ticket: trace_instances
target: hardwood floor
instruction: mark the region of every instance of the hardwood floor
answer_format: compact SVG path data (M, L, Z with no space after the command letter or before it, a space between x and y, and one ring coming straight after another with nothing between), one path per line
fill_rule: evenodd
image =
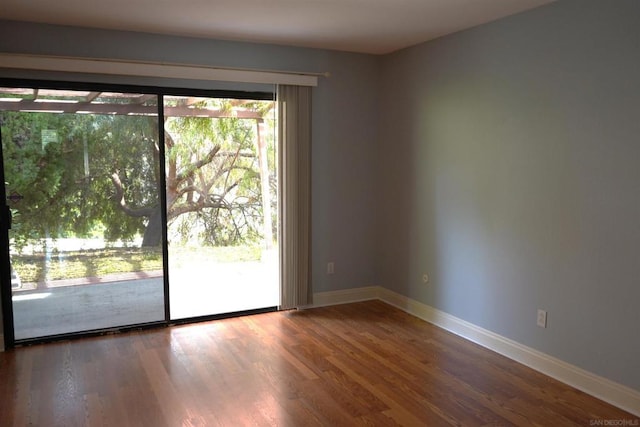
M357 425L388 426L491 425L590 426L596 419L635 421L636 417L376 300L297 312L279 312L175 327L20 348L0 354L0 426L80 426L84 425L135 426L276 425L299 426L350 426Z

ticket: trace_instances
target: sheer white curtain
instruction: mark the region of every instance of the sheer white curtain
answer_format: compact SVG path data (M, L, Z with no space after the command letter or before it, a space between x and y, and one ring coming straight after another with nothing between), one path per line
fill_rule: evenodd
M311 194L311 87L283 85L279 85L277 91L279 131L279 178L280 196L279 201L280 241L281 309L289 309L311 304L312 300L312 292L310 280Z

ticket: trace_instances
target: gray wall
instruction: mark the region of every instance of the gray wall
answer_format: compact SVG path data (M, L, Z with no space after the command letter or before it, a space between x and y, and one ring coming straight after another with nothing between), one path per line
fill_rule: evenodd
M331 72L331 78L322 78L314 92L313 119L312 203L314 207L312 223L312 284L315 292L337 290L358 286L370 285L375 282L371 265L373 257L374 223L368 206L374 195L373 145L377 134L376 121L372 119L377 107L377 93L373 89L378 85L379 57L310 49L164 36L129 32L118 32L0 21L0 52L111 58L293 71ZM210 82L183 81L29 72L0 69L0 77L27 78L41 78L202 88L231 88L238 85L217 85ZM336 274L326 276L326 263L334 260ZM253 90L261 88L250 84L242 88Z
M562 0L556 3L384 57L382 106L384 110L377 164L382 208L378 217L377 276L381 285L602 376L640 390L640 2L634 0L601 1ZM548 310L548 330L536 326L536 308ZM430 273L431 283L425 286L421 281L422 272Z

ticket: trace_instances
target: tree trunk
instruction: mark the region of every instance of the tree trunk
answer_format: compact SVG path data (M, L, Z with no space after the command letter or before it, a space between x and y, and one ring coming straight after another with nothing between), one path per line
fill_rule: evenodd
M149 221L147 225L143 236L142 247L156 247L161 245L162 239L162 219L161 210L159 206L149 217Z

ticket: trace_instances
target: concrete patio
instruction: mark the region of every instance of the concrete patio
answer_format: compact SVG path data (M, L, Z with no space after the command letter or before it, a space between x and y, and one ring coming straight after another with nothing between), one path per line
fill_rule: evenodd
M98 280L92 279L61 281L34 289L14 292L13 301L15 336L17 340L68 333L112 328L164 320L164 289L163 278L160 271L158 275L116 275L103 277ZM234 263L216 263L190 268L170 269L170 307L171 319L180 319L269 307L279 305L278 268L277 260Z

